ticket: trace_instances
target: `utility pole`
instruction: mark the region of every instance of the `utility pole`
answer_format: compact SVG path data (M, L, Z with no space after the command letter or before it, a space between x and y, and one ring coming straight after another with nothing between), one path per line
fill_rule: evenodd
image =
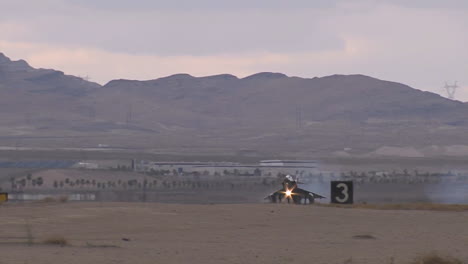
M296 106L296 129L298 130L302 130L303 126L303 113L302 108L298 106L297 108Z
M126 125L129 126L132 121L133 110L132 109L132 104L130 104L128 108L128 110L126 114Z
M458 89L457 81L455 81L453 85L450 85L445 82L445 86L443 88L446 90L448 98L452 100L455 100L455 94L457 87Z

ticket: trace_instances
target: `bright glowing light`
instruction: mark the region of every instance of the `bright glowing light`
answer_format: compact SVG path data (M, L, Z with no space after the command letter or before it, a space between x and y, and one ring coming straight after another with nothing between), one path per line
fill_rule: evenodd
M292 194L293 193L289 190L288 189L285 193L287 197L290 197Z

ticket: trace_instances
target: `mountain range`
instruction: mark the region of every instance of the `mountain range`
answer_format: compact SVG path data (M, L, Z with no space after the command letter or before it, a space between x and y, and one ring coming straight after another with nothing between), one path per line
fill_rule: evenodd
M259 73L243 78L228 74L203 77L195 77L188 74L178 74L152 80L113 80L103 86L56 70L32 68L25 60L13 61L0 52L0 146L30 147L77 148L104 146L173 152L196 153L223 153L228 152L254 155L261 153L269 155L294 156L362 155L381 152L383 148L412 149L443 148L463 144L468 138L468 105L462 102L447 99L433 93L421 91L400 83L381 80L363 75L337 75L310 78L290 77L280 73ZM444 155L444 150L431 154Z

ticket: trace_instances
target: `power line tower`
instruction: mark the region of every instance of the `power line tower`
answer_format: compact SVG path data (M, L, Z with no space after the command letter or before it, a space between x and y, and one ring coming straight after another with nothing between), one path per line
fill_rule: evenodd
M87 75L83 76L78 76L78 78L79 78L83 81L89 82L91 78L92 77L90 77Z
M445 84L444 88L446 91L449 99L454 100L455 98L455 94L457 87L458 89L457 81L455 81L453 85L446 84L448 83L446 81Z
M298 130L302 130L303 126L303 111L301 107L296 107L296 129Z
M132 104L130 104L128 108L128 110L126 114L126 125L129 126L132 121L133 113Z
M97 102L93 101L90 106L89 111L89 115L90 119L95 120L96 120L96 103Z

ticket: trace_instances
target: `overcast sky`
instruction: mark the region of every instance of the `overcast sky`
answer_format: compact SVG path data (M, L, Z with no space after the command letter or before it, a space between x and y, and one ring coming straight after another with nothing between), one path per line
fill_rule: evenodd
M281 72L292 76L311 77L335 74L352 74L357 73L404 83L418 89L442 93L444 81L452 82L457 80L461 87L458 93L459 100L468 101L468 0L462 0L345 0L224 0L24 0L0 0L0 51L13 59L25 59L34 67L58 69L72 75L89 76L92 80L103 84L112 79L120 78L133 79L151 79L182 72L198 76L229 73L242 77L261 71Z

